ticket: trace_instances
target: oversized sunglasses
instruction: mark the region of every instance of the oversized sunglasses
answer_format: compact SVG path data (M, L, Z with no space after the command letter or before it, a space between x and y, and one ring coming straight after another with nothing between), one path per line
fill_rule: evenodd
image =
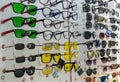
M23 18L25 17L16 16L15 17L11 17L3 20L0 22L3 24L11 20L12 20L13 25L16 27L22 27L24 25L28 25L33 28L34 27L35 27L37 22L42 22L44 27L47 28L49 28L53 26L57 29L59 29L61 27L61 23L64 23L64 21L56 20L54 21L50 19L45 19L35 20L37 19L33 17Z
M77 10L77 4L73 1L69 2L71 1L63 0L59 0L61 1L55 0L40 0L38 1L44 5L52 7L57 5L61 3L62 3L62 7L64 10L71 9L74 11Z
M15 3L10 3L3 6L0 10L2 11L6 10L4 9L10 6L12 6L14 12L20 14L29 13L31 15L36 15L36 14L38 10L42 10L43 17L44 16L50 15L51 11L51 9L47 7L43 8L38 8L34 5L25 5L21 3L13 2ZM26 12L25 10L26 7ZM48 10L49 10L49 11L48 12Z

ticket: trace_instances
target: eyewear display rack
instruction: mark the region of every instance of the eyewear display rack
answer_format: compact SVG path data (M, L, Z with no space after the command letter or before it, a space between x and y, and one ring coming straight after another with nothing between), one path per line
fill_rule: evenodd
M119 58L120 49L119 38L119 29L120 21L119 17L120 5L116 0L1 0L0 11L0 47L1 45L0 52L0 82L40 82L38 81L45 82L103 82L119 82L120 73L119 70L120 65Z

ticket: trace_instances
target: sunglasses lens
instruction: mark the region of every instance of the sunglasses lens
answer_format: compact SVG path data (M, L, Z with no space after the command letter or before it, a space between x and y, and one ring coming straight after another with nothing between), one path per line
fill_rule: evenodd
M86 15L86 19L87 21L91 21L92 19L92 14L91 13L87 13Z
M23 4L19 3L13 3L12 6L13 10L15 13L19 13L20 14L24 11L25 7Z
M23 25L25 21L25 19L21 17L14 17L12 18L13 24L15 27L19 27L23 26Z
M90 69L87 69L86 74L89 76L91 76L92 72L92 69L88 68Z
M77 72L79 76L83 74L84 73L83 69L80 68Z
M31 62L36 60L36 56L29 56L28 58L28 62L29 60Z
M86 4L83 4L83 12L89 12L90 10L90 5Z
M92 34L90 33L92 32L86 31L85 31L83 35L85 39L90 39Z
M24 34L26 35L30 38L34 39L35 37L36 39L37 33L35 30L29 30Z
M72 57L72 52L65 52L64 54L64 58L66 61L70 61Z
M21 50L25 48L25 45L22 43L17 43L19 44L15 44L15 49L17 50Z
M112 49L112 53L115 54L119 51L116 49Z
M64 49L67 50L71 49L72 45L72 43L70 42L65 42L64 45Z
M28 49L35 49L35 44L33 43L28 43L27 46Z
M28 18L26 19L28 20L26 20L29 26L31 27L35 27L36 25L36 18L30 17Z
M93 80L89 77L87 77L85 82L91 82Z
M97 68L94 68L92 72L94 73L92 74L97 74Z
M42 54L41 57L41 61L44 63L50 63L52 58L51 54L47 53L46 54Z
M104 39L102 42L102 48L105 48L107 43Z
M71 63L65 63L64 68L64 69L66 72L70 72L72 70L73 64Z
M86 28L88 29L92 28L92 22L88 21L86 23Z
M115 25L111 25L112 30L115 31L119 28Z
M100 40L101 39L104 39L105 35L105 34L101 32L99 35Z
M19 78L23 76L24 75L24 71L26 70L23 69L18 69L14 70L15 77L18 77Z
M58 54L56 54L53 56L54 60L54 61L58 63L61 57L61 54L59 52Z
M75 62L74 67L75 71L76 71L80 68L79 64L76 64Z
M45 67L44 69L43 67L42 74L44 75L48 75L52 73L53 72L53 68L51 67Z
M106 55L109 56L110 56L110 52L111 50L110 49L106 49Z
M35 72L35 67L29 67L31 68L26 68L26 73L29 75L33 75Z
M23 56L21 57L17 57L16 59L16 63L21 63L25 62L25 57Z
M100 52L100 56L103 57L105 56L105 49L101 49Z
M15 31L14 32L16 37L19 38L23 38L25 35L25 30L19 29L15 29Z
M55 49L58 50L60 49L60 44L59 43L55 43L54 46Z
M92 63L92 61L91 60L87 60L86 63L89 67Z
M102 59L101 57L101 62L105 64L106 62L107 64L108 59L104 57Z
M94 54L94 51L87 51L87 55L88 59L89 59L93 58Z
M46 51L51 50L53 46L52 43L46 43L42 45L42 50Z
M28 12L30 15L34 15L38 12L35 11L37 11L37 7L33 5L31 5L27 7Z

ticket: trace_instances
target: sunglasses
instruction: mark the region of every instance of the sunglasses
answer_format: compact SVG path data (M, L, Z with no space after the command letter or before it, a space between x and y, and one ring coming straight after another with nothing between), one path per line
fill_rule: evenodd
M112 31L116 31L119 30L119 26L115 25L111 25L111 27Z
M107 43L106 40L102 40L101 43L102 48L106 48Z
M44 27L47 28L49 28L53 26L57 29L59 29L61 27L61 23L64 23L64 21L57 20L53 21L50 19L45 19L35 20L37 19L33 17L23 18L25 17L16 16L15 17L11 17L1 21L2 25L3 24L11 20L12 20L12 22L15 27L22 27L22 26L27 24L32 28L36 26L36 22L42 22Z
M95 59L92 60L88 59L90 60L85 60L86 64L89 66L93 65L92 64L92 62L95 66L97 62L97 60Z
M89 76L91 77L87 76L85 77L84 78L85 82L95 82L95 78L97 77L93 76Z
M96 75L97 73L97 68L93 68L92 70L92 68L88 68L86 71L86 73L89 77L90 75L91 77L92 73Z
M100 53L100 51L99 50L93 51L95 50L91 50L87 51L87 58L90 59L92 59L95 55L95 59L96 57L98 60Z
M99 22L95 22L94 25L94 29L97 30L105 30L103 29L108 30L108 26L104 24Z
M102 76L99 77L100 81L100 82L104 82L108 80L109 78L109 74Z
M114 41L110 40L108 42L108 47L117 46L118 45L118 41Z
M43 38L47 41L51 40L53 37L57 40L59 41L61 38L61 37L63 33L63 37L66 39L72 38L70 37L73 36L73 38L79 38L77 37L82 35L77 31L72 32L64 31L63 32L57 31L53 32L49 30L44 31L40 32L38 32L35 30L30 30L16 29L11 29L13 30L9 30L1 33L2 36L6 36L4 35L14 32L15 36L18 38L22 38L26 36L27 36L32 39L35 39L36 38L38 34L43 34Z
M118 57L114 57L108 56L110 57L104 57L100 58L102 63L106 64L107 62L111 62L116 60L117 58Z
M73 10L71 11L76 11L77 9L77 4L75 2L71 1L72 2L65 0L60 0L62 1L54 0L39 0L40 3L44 5L52 7L57 5L61 3L62 3L62 7L64 10L71 9Z
M90 21L88 21L84 24L86 25L86 29L91 29L92 27L92 22Z

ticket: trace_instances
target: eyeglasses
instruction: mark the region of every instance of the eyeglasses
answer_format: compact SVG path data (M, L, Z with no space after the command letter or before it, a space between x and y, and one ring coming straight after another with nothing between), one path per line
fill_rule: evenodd
M66 39L72 38L70 37L73 36L73 38L77 38L77 37L82 35L77 31L72 32L64 31L63 32L57 31L53 32L49 30L44 31L40 32L38 32L34 30L30 30L16 29L11 29L13 30L6 31L1 33L2 36L6 36L5 35L10 33L13 32L14 32L15 36L18 38L22 38L26 36L27 36L32 39L37 38L35 37L39 34L43 34L43 38L47 41L51 40L53 37L57 40L59 41L61 38L61 37L63 33L63 37Z
M93 75L91 74L94 73L92 74L97 74L97 68L93 68L93 69L90 68L86 70L86 74L89 76Z
M14 26L17 27L23 27L21 26L28 24L31 28L32 26L32 28L36 26L36 22L41 22L42 21L43 22L43 26L46 28L49 28L53 26L57 29L59 29L61 27L61 23L64 23L64 21L57 20L53 21L50 19L45 19L35 20L37 19L33 17L23 18L25 17L16 16L14 17L8 18L4 20L1 21L2 24L6 23L8 21L12 20Z
M100 51L99 50L93 51L94 50L89 50L88 52L87 50L87 55L88 59L92 59L94 56L95 54L95 56L98 60L100 53Z
M92 64L92 62L95 66L96 65L96 61L98 60L94 59L92 60L85 60L86 64L89 66L93 65Z
M78 13L77 12L73 12L65 11L53 10L49 17L53 17L57 18L61 15L59 14L62 14L62 18L65 20L69 19L70 18L71 18L76 21L78 18Z
M65 0L58 1L56 0L51 1L53 0L40 0L38 1L44 5L49 6L51 7L56 5L60 3L62 3L63 10L64 9L72 9L73 11L77 10L77 4L76 3L72 1L72 2Z
M114 61L118 58L116 57L112 57L108 56L110 57L103 57L101 58L101 62L105 64L105 63L109 62Z

